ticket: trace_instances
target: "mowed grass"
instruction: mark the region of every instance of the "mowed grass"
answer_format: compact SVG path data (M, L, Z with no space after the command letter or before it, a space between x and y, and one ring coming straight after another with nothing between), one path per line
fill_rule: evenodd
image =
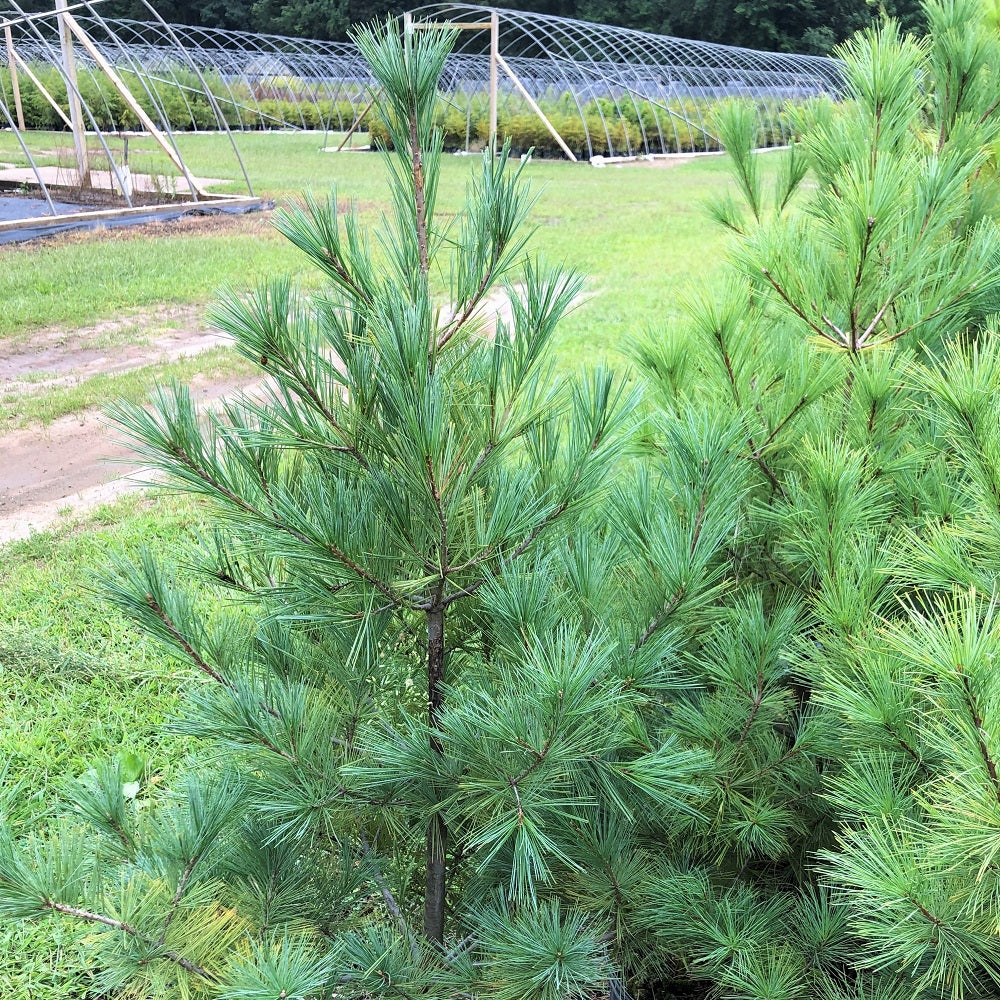
M564 324L556 347L561 356L594 359L614 358L625 332L655 326L676 315L684 284L709 277L718 264L725 237L704 219L703 200L724 187L727 178L721 157L709 157L668 166L632 165L599 169L552 160L533 160L524 171L538 199L531 219L537 228L534 246L544 257L584 272L592 295ZM171 229L169 224L137 232L116 229L95 243L92 238L40 243L21 248L0 248L0 261L5 277L0 293L0 340L52 325L80 326L134 308L158 304L208 302L223 284L249 285L271 273L300 274L308 285L315 280L299 254L259 217L250 217L224 230ZM255 133L239 137L239 145L258 192L282 205L308 191L323 198L335 188L342 203L355 202L365 221L374 222L387 207L385 165L377 153L321 153L322 134ZM237 176L223 136L183 135L178 138L191 169L198 175ZM457 210L476 157L444 157L438 209L442 221Z
M148 762L147 783L167 785L189 751L189 742L169 732L169 720L176 715L182 688L191 678L111 608L96 591L97 573L107 569L111 554L135 555L143 545L167 558L176 558L178 541L189 536L201 521L197 505L161 497L133 496L116 505L98 509L87 519L0 548L0 721L0 783L6 820L18 835L42 833L49 820L60 814L60 790L97 763L131 752ZM54 917L35 924L0 924L0 992L5 1000L97 1000L88 987L93 976L80 943L86 929Z
M117 315L126 310L168 303L182 304L208 301L220 286L234 280L249 283L277 270L291 272L302 265L297 256L260 217L248 231L195 231L179 228L172 231L169 224L139 231L110 230L101 236L75 236L66 240L42 241L24 247L0 247L0 267L4 276L0 291L0 338L24 339L35 329L51 327L77 327Z
M146 756L157 774L177 760L185 744L165 733L165 721L175 710L181 673L163 657L161 649L132 628L98 593L99 574L108 570L113 555L135 555L143 545L167 557L175 556L178 538L187 537L200 523L198 506L185 499L135 494L116 504L98 508L86 519L2 547L3 584L0 588L0 681L6 697L0 702L0 754L7 764L6 781L21 780L21 790L7 817L18 825L52 808L58 786L107 757L127 750Z
M0 788L19 787L8 806L9 818L22 827L31 816L57 814L64 784L100 761L128 751L145 757L152 775L166 785L191 747L171 733L167 722L179 709L184 684L195 682L110 608L94 590L94 575L118 553L133 554L145 543L174 563L203 524L203 509L189 500L135 496L17 543L0 546L0 675L6 695L0 710L0 749L8 763L0 773ZM702 203L726 184L722 159L710 158L669 166L592 167L548 161L529 162L524 171L538 197L532 213L535 252L584 273L588 295L564 322L555 344L558 363L566 371L604 362L623 366L622 345L633 332L660 328L679 315L687 286L710 282L724 255L725 236L705 219ZM166 303L208 303L223 284L243 288L270 274L298 273L309 287L319 287L298 253L257 217L222 231L164 227L0 249L0 341L28 341L39 327L76 327ZM320 136L267 134L240 137L247 165L261 192L284 204L306 189L322 197L335 185L341 198L355 201L368 224L387 208L384 162L377 154L319 154ZM0 986L5 1000L56 1000L86 996L89 979L76 928L47 921L37 926L0 927ZM113 394L140 395L144 378L192 377L207 364L229 364L214 354L181 365L116 377L98 376L75 386L5 400L0 416L9 425L50 418L67 407L86 408ZM439 204L442 219L455 212L474 165L472 157L445 157ZM220 138L183 135L184 151L196 174L220 176Z

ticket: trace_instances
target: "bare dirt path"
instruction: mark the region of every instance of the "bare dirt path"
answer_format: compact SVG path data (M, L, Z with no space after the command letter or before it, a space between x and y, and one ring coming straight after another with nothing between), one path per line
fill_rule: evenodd
M120 432L109 424L100 412L90 411L60 418L43 428L35 427L14 431L0 437L0 544L27 537L34 531L45 530L66 515L80 514L101 504L115 500L125 492L149 483L153 475L121 438ZM211 403L254 384L249 380L213 382L197 377L190 384L193 398L200 403Z
M30 536L33 531L46 530L66 515L80 514L150 481L151 474L97 410L59 418L45 427L37 426L0 433L0 544ZM209 329L204 319L205 306L163 307L70 331L58 329L38 331L25 340L0 341L0 394L28 394L76 383L97 374L118 373L200 353L231 342L226 337ZM210 403L260 383L250 378L220 382L201 375L191 382L192 395L198 403ZM504 291L489 296L476 312L481 336L494 336L498 319L511 325L514 311ZM443 326L455 318L446 311L440 319Z
M97 410L59 418L43 428L37 425L0 434L0 543L29 536L30 532L51 526L64 513L82 511L111 500L149 476L141 472L139 461ZM166 306L70 331L58 329L36 331L27 339L0 341L0 395L26 395L76 383L99 373L120 373L204 352L231 342L206 326L204 305L192 306ZM191 386L195 398L203 402L214 401L251 381L212 382L196 377Z
M119 373L158 362L170 361L231 343L228 337L209 329L204 319L205 305L192 306L166 306L149 312L127 315L75 330L55 329L35 331L28 339L0 340L0 393L39 391L60 385L72 384L99 373Z

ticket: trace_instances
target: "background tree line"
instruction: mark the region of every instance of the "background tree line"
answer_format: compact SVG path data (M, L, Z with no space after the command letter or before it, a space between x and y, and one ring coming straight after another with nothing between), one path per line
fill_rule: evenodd
M497 6L576 18L652 32L766 50L824 54L883 13L898 18L906 29L919 29L922 21L918 0L884 0L879 4L864 0L717 0L590 0L498 0ZM417 4L388 0L159 0L152 5L167 22L334 40L346 39L349 26L398 13ZM150 14L144 0L110 0L101 8L108 16L147 20ZM27 0L20 6L29 11L51 10L50 0Z

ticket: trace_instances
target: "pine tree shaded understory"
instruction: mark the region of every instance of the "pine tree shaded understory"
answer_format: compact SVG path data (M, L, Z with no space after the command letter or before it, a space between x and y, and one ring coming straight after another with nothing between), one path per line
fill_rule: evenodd
M524 224L532 199L505 151L483 157L456 219L434 213L441 145L432 123L437 80L452 37L376 30L360 34L392 131L393 213L373 235L333 200L283 212L277 225L324 276L325 291L307 298L283 278L217 305L215 320L269 379L263 392L199 416L183 387L159 393L151 409L119 406L118 421L177 488L211 504L217 531L175 566L117 564L110 598L192 673L179 726L201 747L179 787L137 796L119 762L100 767L67 791L67 812L38 837L6 830L0 838L0 917L30 921L53 913L87 924L99 988L111 995L253 998L733 998L737 1000L984 1000L1000 992L1000 701L998 583L1000 568L1000 236L996 222L1000 37L971 0L930 0L931 39L917 43L890 24L844 48L850 99L806 107L775 187L764 188L753 151L754 109L730 105L719 120L737 184L711 213L733 232L728 284L692 294L686 322L634 339L631 376L554 374L545 349L581 282L533 258ZM493 328L481 318L502 292L511 309Z

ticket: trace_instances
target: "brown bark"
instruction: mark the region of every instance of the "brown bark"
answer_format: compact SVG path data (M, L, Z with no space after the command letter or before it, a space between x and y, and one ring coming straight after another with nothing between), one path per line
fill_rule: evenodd
M446 896L446 865L448 830L443 817L436 815L429 820L426 835L424 919L424 934L427 939L438 944L443 943ZM444 610L438 606L427 614L428 721L432 731L431 746L439 754L443 752L442 744L434 732L439 728L439 717L443 702L442 687L445 675Z

